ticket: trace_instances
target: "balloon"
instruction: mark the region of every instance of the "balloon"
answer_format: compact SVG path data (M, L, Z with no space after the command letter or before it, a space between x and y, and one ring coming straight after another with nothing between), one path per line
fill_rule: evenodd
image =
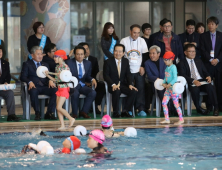
M85 136L87 133L87 131L85 127L80 125L79 125L75 127L73 132L75 136Z
M157 79L154 83L154 87L158 90L163 90L165 88L161 85L163 84L163 79Z
M178 82L184 85L185 87L186 83L186 79L184 77L180 76L177 77L177 82Z
M69 83L69 86L70 88L75 88L78 84L78 79L76 77L72 76L70 81L74 82L72 83ZM74 83L74 87L73 87L73 83Z
M86 153L86 151L84 149L80 148L79 148L75 150L75 153Z
M46 141L39 141L37 145L37 151L41 152L42 148L45 146L52 146Z
M137 136L137 132L135 128L133 127L127 127L124 132L124 135L130 137L132 137Z
M181 83L175 83L173 86L173 92L177 94L182 94L184 91L184 85Z
M41 154L50 155L54 154L54 150L52 146L49 146L47 145L43 147L40 153Z

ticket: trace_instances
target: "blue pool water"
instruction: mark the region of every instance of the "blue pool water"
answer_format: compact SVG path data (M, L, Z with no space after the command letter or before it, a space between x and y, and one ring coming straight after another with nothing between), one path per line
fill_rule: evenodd
M107 139L104 144L113 153L110 157L104 158L96 158L86 154L78 155L72 155L56 154L52 156L38 155L24 155L20 157L8 157L11 155L20 152L23 146L29 143L37 143L41 140L47 140L54 148L54 149L62 147L62 141L65 139L55 139L50 136L57 135L72 135L72 132L44 132L50 137L37 136L33 136L28 133L12 133L0 135L0 169L14 169L18 170L23 169L64 169L139 169L151 169L176 170L180 169L213 170L218 170L222 169L222 127L180 127L176 128L154 129L138 129L138 136L133 138L127 137L122 137L114 139ZM82 144L81 148L84 148L88 153L92 151L87 148L86 137L80 137Z

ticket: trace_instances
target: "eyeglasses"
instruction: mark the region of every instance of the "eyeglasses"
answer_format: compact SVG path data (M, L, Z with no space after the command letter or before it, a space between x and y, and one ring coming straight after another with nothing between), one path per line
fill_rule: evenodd
M57 58L61 56L55 55L54 54L53 58Z
M168 26L163 26L163 28L170 28L172 26L170 25L166 25Z

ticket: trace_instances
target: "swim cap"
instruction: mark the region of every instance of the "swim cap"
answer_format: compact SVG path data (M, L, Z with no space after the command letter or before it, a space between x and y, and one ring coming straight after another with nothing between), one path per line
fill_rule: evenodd
M109 127L113 125L113 123L111 117L109 115L105 115L102 117L101 124L103 127Z
M65 51L63 50L57 50L54 54L55 57L59 57L63 59L64 60L68 59Z
M95 140L101 144L105 141L105 136L103 132L104 131L98 130L94 130L90 132L89 136L93 138Z
M37 151L40 152L41 152L42 148L45 146L52 146L46 141L39 141L37 145Z
M174 60L175 56L175 54L173 52L169 51L167 52L165 52L165 54L163 56L164 59L170 59Z
M66 139L69 140L71 144L71 150L74 150L79 148L81 144L81 142L78 138L74 136L71 136Z

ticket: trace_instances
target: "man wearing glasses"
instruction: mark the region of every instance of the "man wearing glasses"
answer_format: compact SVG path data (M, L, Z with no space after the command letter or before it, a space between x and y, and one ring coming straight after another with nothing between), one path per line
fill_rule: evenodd
M199 44L199 35L196 31L195 33L195 21L191 19L190 19L186 21L186 31L183 33L178 35L180 38L182 45L185 46L185 45L190 43L194 45L195 45L196 49L196 56L199 57L200 57Z
M178 64L180 60L184 59L183 51L183 47L180 40L179 36L178 36L173 32L172 31L172 22L169 20L165 20L160 24L162 24L163 30L163 32L158 35L155 39L153 44L159 46L161 49L161 53L160 57L163 57L164 53L168 51L172 51L175 55L175 57L174 64Z
M217 116L219 115L217 98L215 89L211 83L211 77L203 63L199 58L195 58L196 54L196 46L193 44L188 44L184 46L184 51L186 58L186 59L180 61L178 65L178 69L179 75L184 77L186 80L188 84L188 88L191 93L192 99L196 108L197 112L203 115L207 115L210 111L211 108L203 109L200 105L199 101L200 97L200 92L206 92L207 94L207 106L214 106L213 116Z

